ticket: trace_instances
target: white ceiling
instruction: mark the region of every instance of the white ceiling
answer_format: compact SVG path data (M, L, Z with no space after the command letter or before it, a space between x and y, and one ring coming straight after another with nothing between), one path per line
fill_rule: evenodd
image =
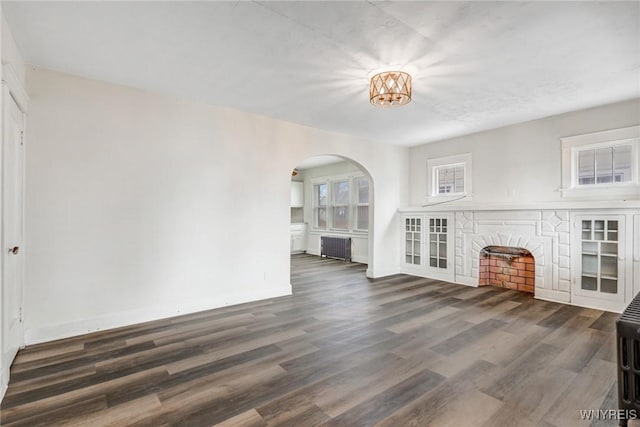
M640 2L309 2L2 2L3 12L27 63L83 76L194 99L378 141L409 146L583 108L640 97ZM409 105L395 109L378 109L368 103L368 77L373 70L394 65L413 73L414 97Z

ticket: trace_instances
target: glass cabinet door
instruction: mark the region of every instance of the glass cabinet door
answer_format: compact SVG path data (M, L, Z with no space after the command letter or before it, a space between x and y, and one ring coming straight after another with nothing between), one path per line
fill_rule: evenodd
M580 287L581 291L587 291L603 295L616 295L622 292L619 277L619 237L618 233L620 221L608 219L581 219L580 266Z
M413 265L420 265L421 263L421 222L421 218L417 217L407 217L405 220L405 263Z
M429 267L435 268L446 269L447 267L447 248L448 218L429 218Z

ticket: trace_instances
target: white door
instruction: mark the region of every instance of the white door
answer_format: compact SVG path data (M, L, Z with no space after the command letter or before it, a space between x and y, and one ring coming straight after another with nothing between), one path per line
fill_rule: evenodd
M11 96L7 87L3 85L3 133L2 156L2 211L3 215L2 230L2 327L2 376L3 386L8 382L9 368L17 352L24 342L23 327L21 316L22 306L22 283L23 195L23 141L24 121L22 113Z

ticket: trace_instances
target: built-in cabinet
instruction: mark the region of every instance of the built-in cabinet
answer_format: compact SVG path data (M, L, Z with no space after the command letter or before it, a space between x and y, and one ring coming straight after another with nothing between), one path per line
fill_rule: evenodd
M303 207L304 203L304 192L303 187L304 183L300 181L291 181L291 185L290 206L293 207Z
M576 215L574 223L575 233L574 232L575 273L572 285L573 299L577 304L595 306L605 308L618 309L625 298L626 283L625 274L628 263L630 268L631 262L626 263L625 230L625 215Z
M291 240L291 253L301 253L306 251L307 243L307 224L291 224L290 228Z
M453 232L452 221L452 216L448 214L406 215L402 217L404 251L403 256L403 270L414 274L447 280L453 280L453 248L451 244Z
M481 251L488 246L502 246L524 249L530 252L535 260L528 277L534 279L534 294L536 298L610 311L621 312L640 290L640 206L635 202L623 207L614 206L597 208L576 203L570 209L564 204L544 209L527 208L479 209L464 209L442 212L426 208L404 209L399 212L400 238L399 269L402 273L474 286L479 286Z
M429 262L428 266L431 268L447 269L448 253L447 255L448 245L448 218L432 217L429 220L428 238L429 244Z
M418 216L417 217L409 216L404 218L404 231L405 241L404 261L407 266L420 266L423 264L423 260L421 256L422 252L422 226L423 218Z

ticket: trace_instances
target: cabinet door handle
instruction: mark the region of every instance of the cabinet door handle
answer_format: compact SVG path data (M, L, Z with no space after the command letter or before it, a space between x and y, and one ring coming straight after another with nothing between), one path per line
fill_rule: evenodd
M19 252L20 248L18 246L14 246L14 247L9 249L9 253L11 253L15 255L17 255Z

